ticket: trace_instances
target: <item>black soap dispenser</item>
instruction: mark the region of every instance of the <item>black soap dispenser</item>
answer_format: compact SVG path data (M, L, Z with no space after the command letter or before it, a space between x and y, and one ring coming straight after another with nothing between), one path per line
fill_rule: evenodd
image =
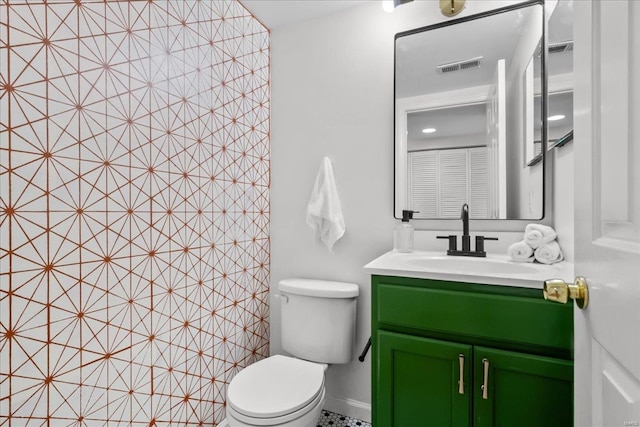
M402 221L396 228L394 235L394 249L398 252L408 253L413 251L414 247L414 228L409 221L413 218L413 214L417 211L407 210L402 210Z

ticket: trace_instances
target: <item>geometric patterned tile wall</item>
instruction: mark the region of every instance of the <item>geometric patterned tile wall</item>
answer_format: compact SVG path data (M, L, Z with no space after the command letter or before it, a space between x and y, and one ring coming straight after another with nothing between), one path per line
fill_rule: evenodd
M0 8L0 426L215 426L224 416L226 384L242 368L268 355L268 335L270 142L269 137L269 32L235 0L195 1L2 1Z

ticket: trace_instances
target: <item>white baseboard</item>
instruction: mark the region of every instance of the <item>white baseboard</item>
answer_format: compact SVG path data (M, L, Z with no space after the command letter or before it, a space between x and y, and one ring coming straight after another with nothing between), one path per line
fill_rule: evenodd
M323 410L324 409L336 413L371 423L371 405L351 399L338 397L326 396Z

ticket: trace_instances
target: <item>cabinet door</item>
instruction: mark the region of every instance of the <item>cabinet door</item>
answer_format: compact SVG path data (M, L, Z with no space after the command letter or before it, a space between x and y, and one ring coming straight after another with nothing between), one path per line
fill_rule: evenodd
M377 369L378 380L377 385L376 418L376 427L470 426L471 394L471 346L382 331L378 331ZM461 388L459 382L461 374L463 383Z
M573 401L572 397L573 375L573 362L565 360L486 348L475 346L474 351L474 427L499 426L540 427L566 427L573 426ZM482 386L488 387L485 394Z

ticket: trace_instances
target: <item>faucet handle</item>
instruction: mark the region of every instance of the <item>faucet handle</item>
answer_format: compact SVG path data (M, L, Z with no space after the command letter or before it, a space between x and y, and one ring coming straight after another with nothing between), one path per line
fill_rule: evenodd
M496 237L487 237L480 235L479 235L475 237L476 249L475 247L476 252L484 252L484 241L489 240L493 240L495 241L500 240Z
M449 241L449 251L456 251L457 249L457 236L455 235L450 235L446 236L436 236L437 239L448 239Z

